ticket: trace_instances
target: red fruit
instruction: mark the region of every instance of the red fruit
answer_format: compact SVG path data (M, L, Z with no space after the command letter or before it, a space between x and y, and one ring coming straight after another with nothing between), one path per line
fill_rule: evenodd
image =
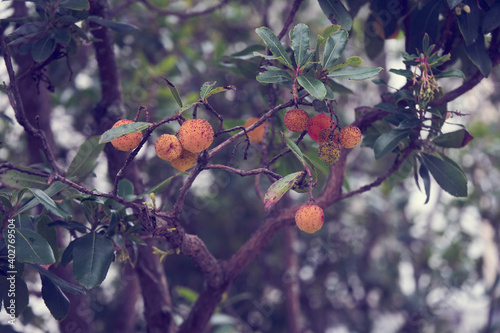
M330 128L331 126L331 118L325 114L319 114L310 119L308 127L308 133L311 138L312 139L317 142L318 142L319 135L321 131L321 130Z

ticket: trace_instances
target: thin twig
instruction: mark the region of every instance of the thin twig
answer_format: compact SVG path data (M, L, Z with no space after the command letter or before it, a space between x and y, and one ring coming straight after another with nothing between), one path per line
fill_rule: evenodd
M280 179L283 177L282 176L266 168L259 168L247 171L242 170L227 166L219 164L209 164L205 166L205 169L219 169L227 171L233 173L237 174L243 177L248 176L260 174L267 174L271 176L276 179Z

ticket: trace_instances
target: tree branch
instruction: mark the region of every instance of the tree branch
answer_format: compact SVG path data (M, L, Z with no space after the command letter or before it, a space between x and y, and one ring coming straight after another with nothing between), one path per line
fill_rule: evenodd
M206 8L206 9L194 12L179 12L163 9L151 4L149 0L141 0L142 3L149 9L160 15L170 15L185 19L203 15L208 14L216 10L221 8L230 2L230 0L223 0L218 4L211 7Z

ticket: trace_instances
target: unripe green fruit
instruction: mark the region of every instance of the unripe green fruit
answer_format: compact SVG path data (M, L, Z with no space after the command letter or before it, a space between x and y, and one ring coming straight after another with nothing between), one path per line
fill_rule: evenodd
M322 130L331 128L331 119L328 115L324 114L318 114L310 119L308 126L308 133L312 140L318 142L319 135L321 131Z
M111 141L111 144L117 149L121 151L130 151L136 148L140 143L142 139L142 131L137 132L133 133L122 136ZM118 121L114 124L112 128L113 128L127 124L133 123L133 120L124 119Z
M183 148L193 153L199 153L204 150L208 148L212 143L214 138L214 133L213 129L208 121L199 118L197 119L190 119L185 121L180 128L179 133L179 140Z
M308 129L309 119L309 115L305 110L297 108L289 111L285 114L284 119L284 123L288 130L295 132L302 132Z
M171 165L176 169L181 172L183 172L189 169L195 165L197 160L198 155L199 154L190 152L184 149L183 149L179 157L175 159L170 161Z
M359 144L361 142L362 136L360 129L357 126L351 125L348 126L343 128L340 133L340 145L344 147L345 148L352 148Z
M176 136L168 134L163 134L156 140L155 145L155 150L158 157L164 160L169 161L179 158L182 152L182 147L179 141Z
M315 205L306 205L299 208L295 215L295 222L299 229L305 232L309 233L313 233L321 229L324 222L324 212L319 206Z
M331 142L324 142L319 145L318 152L319 159L327 165L332 165L336 163L339 159L340 155L340 147L338 144Z

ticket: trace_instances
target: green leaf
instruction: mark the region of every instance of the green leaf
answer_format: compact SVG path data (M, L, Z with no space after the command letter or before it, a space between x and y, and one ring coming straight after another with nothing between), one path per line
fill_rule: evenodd
M47 196L52 197L64 189L68 187L69 186L61 182L58 181L53 183L45 190L44 191ZM17 211L17 215L25 212L40 204L40 203L36 197L34 197L24 205Z
M168 80L164 77L163 78L164 80L167 84L175 100L181 109L183 106L182 100L178 91L174 85Z
M62 227L68 230L72 230L77 231L81 233L86 233L87 231L87 227L83 224L79 222L75 221L56 220L47 225L50 226L57 226Z
M54 284L58 286L63 290L70 293L75 294L83 294L85 293L85 289L79 286L70 283L64 280L52 272L47 270L44 268L38 265L31 265L31 268L32 267L38 271L41 276L43 276L42 275L51 280Z
M200 95L201 99L206 99L206 95L211 91L216 84L218 82L214 81L209 81L211 82L205 82L202 86L200 90Z
M304 76L298 76L297 79L298 83L311 95L316 98L320 100L322 100L325 98L327 91L325 86L322 82L311 76L307 75L302 75Z
M81 181L93 170L97 163L97 159L105 146L99 143L99 136L94 136L88 140L83 143L78 150L77 153L70 164L67 170L66 177L75 177Z
M283 70L279 69L271 69L273 70L268 70L264 72L259 73L256 80L262 83L278 83L290 81L292 80L292 78L289 73Z
M55 41L51 35L47 35L34 42L33 46L31 50L31 54L34 61L41 62L47 60L51 56L55 49L56 45Z
M400 141L408 136L411 132L411 130L403 129L405 130L395 129L383 134L376 140L373 148L375 154L375 158L378 159L382 157L388 153L392 151L399 145Z
M488 77L491 71L492 66L492 62L489 56L485 45L484 36L481 34L479 34L476 40L471 44L465 47L465 51L470 60L478 67L484 77Z
M12 229L5 228L3 232L6 244L12 244L9 240L8 236L9 234L9 230L15 230L15 238L9 238L11 239L15 239L16 261L21 262L45 265L51 264L55 262L54 254L48 242L40 235L31 229L25 228L17 228Z
M328 74L328 77L335 78L345 78L351 80L362 80L374 77L382 70L382 67L365 67L361 68L346 68L335 71Z
M36 199L43 205L45 209L51 213L64 219L69 219L71 218L71 214L69 214L61 208L57 206L55 202L43 191L39 189L30 189Z
M205 99L211 96L219 93L224 92L231 90L236 90L236 87L233 85L226 85L228 86L223 86L215 88L211 90L206 94Z
M322 10L332 24L340 24L342 28L347 30L351 30L352 26L352 17L344 6L341 1L337 0L318 0L319 3Z
M269 49L274 56L281 58L281 62L291 69L293 69L292 63L290 58L284 47L275 35L269 28L265 27L261 27L256 29L256 33L263 39L265 43L269 48Z
M460 130L448 133L443 134L435 138L435 139L431 142L441 147L448 148L459 148L463 147L469 143L473 138L468 131L464 129L460 129Z
M430 196L430 188L431 184L430 177L428 170L423 163L420 167L419 170L419 174L423 181L426 195L426 199L425 204L427 204L429 200Z
M2 184L9 187L18 189L27 188L34 188L45 189L49 186L47 182L47 178L39 176L33 175L28 174L17 170L9 170L5 173L0 175L0 180ZM26 168L27 171L36 171L31 169Z
M57 28L53 30L53 36L57 43L65 45L69 43L71 40L71 34L67 28Z
M60 7L76 10L85 10L89 9L89 4L88 0L62 0L59 4Z
M423 153L421 154L423 163L431 173L433 177L443 190L456 197L467 197L467 180L465 175L461 169L452 161L446 158L441 158L431 155Z
M480 18L479 10L477 10L477 6L470 5L471 11L470 13L464 13L461 15L456 15L457 20L459 28L465 42L465 45L468 46L475 42L478 37L481 33L479 27L481 23Z
M294 52L294 58L296 63L299 68L306 64L308 59L307 54L308 49L310 46L310 41L309 30L307 25L300 23L295 26L289 33L290 40L292 41L292 45Z
M302 152L298 146L290 139L288 137L284 137L285 141L285 142L288 147L295 155L301 162L304 166L306 163Z
M434 76L437 78L457 78L466 79L465 75L462 71L457 69L452 69L454 70L444 71L439 73Z
M45 239L46 239L49 244L50 245L55 258L59 258L59 250L57 241L57 237L56 228L50 225L52 221L50 217L46 215L42 215L37 218L38 220L36 224L36 232L40 235Z
M192 303L196 302L196 301L198 297L199 296L197 292L191 289L186 287L181 287L179 286L175 288L177 294L182 297L189 302Z
M41 294L42 292L42 297L47 307L54 318L59 321L63 320L67 316L69 312L70 302L66 296L58 286L53 283L50 279L43 275L39 275L41 276L42 287Z
M500 20L498 19L500 16L500 3L496 2L486 13L483 18L482 25L482 29L483 33L487 33L492 31L499 27L500 25Z
M93 232L75 240L73 251L73 273L76 281L88 289L94 288L102 283L106 276L113 258L114 251L114 247L111 241L103 235Z
M140 31L137 27L127 24L112 21L104 19L100 17L92 15L88 17L88 20L115 31L116 32L122 34L130 34Z
M264 196L264 207L267 212L282 198L284 194L290 190L300 178L303 175L304 171L294 173L290 174L280 179L272 184L267 191Z
M126 124L112 128L103 133L100 138L99 144L109 142L119 137L147 129L151 124L148 122L134 122L132 123Z
M405 69L390 69L389 72L399 75L403 76L406 78L411 80L413 77L413 73L411 70Z
M348 34L346 30L342 30L339 32L334 34L327 39L323 53L323 56L321 60L321 63L326 70L330 69L334 64L341 56L347 44L348 38Z

